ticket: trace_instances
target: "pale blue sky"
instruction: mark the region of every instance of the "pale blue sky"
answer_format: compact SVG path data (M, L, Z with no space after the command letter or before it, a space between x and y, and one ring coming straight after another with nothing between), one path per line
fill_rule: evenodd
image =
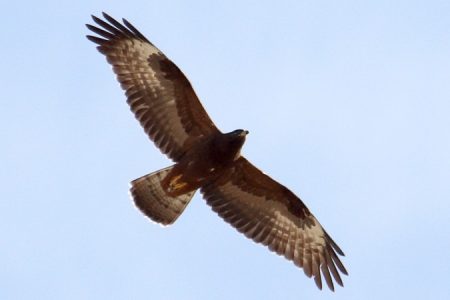
M44 1L25 3L19 1L3 4L1 57L0 174L2 193L0 204L0 299L448 299L450 291L450 1L228 1L121 1L122 5L103 1ZM185 72L214 121L224 132L243 127L251 132L242 152L252 162L299 195L345 252L344 262L350 274L335 293L317 290L313 281L305 277L302 270L243 237L210 210L198 193L177 223L168 229L152 224L135 209L128 195L129 181L171 164L149 141L129 111L124 96L104 58L85 37L90 16L105 11L117 18L126 17Z

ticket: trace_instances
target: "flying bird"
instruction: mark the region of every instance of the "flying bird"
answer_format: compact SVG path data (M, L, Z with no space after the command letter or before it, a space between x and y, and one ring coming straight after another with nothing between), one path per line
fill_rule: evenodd
M106 57L124 90L131 110L149 137L161 151L174 161L174 165L131 181L130 191L136 206L150 219L163 225L172 224L182 213L197 190L201 192L208 205L228 223L249 238L268 247L272 251L284 257L303 269L307 277L313 277L318 288L322 290L322 276L330 289L334 291L333 280L343 287L340 273L348 275L338 255L344 256L343 252L327 233L305 205L294 193L261 171L239 153L249 131L240 129L224 134L214 124L201 104L190 83L181 70L130 23L124 19L120 23L104 12L102 19L92 16L96 26L86 25L95 35L87 35L88 39L98 45L97 49Z

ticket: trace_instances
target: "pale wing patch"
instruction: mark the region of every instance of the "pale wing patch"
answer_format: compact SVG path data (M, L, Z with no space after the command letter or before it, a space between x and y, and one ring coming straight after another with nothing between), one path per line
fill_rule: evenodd
M167 80L162 77L158 68L158 61L166 58L157 48L147 43L135 39L133 40L125 40L118 42L112 50L107 55L108 61L113 65L113 69L123 89L125 89L129 105L146 132L165 153L170 152L169 145L177 144L177 148L181 148L188 136L183 127L181 122L167 122L167 120L175 120L179 119L176 106L173 83ZM171 135L164 134L163 133L171 133Z

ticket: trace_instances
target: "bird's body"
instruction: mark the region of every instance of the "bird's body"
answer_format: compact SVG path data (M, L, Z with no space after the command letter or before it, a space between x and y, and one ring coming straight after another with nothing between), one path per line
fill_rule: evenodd
M171 196L175 197L198 189L206 184L215 180L223 171L231 166L233 162L239 158L241 148L244 142L247 131L241 130L237 130L227 134L217 133L208 138L202 139L197 143L195 143L177 163L172 169L162 182L162 186L167 192Z
M338 256L344 254L300 199L287 188L269 177L250 163L240 152L249 131L239 130L224 134L214 125L198 99L191 85L180 69L125 19L120 23L105 13L105 21L93 16L94 21L99 27L88 25L86 26L99 36L87 36L90 40L98 45L98 50L106 56L126 94L128 104L149 137L161 151L175 162L173 166L146 175L132 181L130 190L136 206L153 221L165 225L172 224L182 213L196 191L200 190L208 205L227 222L249 238L268 247L272 251L287 258L303 269L308 278L313 276L317 286L322 289L322 275L330 289L334 290L333 278L338 284L343 285L339 272L348 274Z

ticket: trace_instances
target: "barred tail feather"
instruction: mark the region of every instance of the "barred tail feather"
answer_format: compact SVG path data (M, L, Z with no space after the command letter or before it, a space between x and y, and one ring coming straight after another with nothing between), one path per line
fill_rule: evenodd
M152 220L163 225L169 225L175 222L184 210L192 198L195 193L195 190L179 196L173 197L168 195L161 186L161 181L163 180L173 167L172 166L144 176L132 181L130 191L135 204L141 211L144 214Z

